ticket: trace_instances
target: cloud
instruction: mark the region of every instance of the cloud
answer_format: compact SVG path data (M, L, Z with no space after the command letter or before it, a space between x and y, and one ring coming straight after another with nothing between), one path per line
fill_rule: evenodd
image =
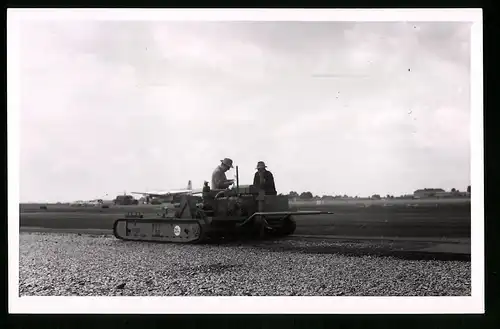
M158 22L26 21L22 26L20 55L21 67L21 195L22 201L82 199L110 193L157 188L182 188L190 178L199 187L223 157L232 157L239 166L242 182L251 182L256 161L264 160L273 172L280 192L309 190L316 194L336 193L356 195L409 193L423 187L464 188L469 184L470 64L470 25L462 23L218 22Z

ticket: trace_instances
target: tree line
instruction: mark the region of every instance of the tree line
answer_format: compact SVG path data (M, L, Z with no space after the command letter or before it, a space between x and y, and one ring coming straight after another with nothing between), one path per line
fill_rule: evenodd
M309 191L299 193L295 191L291 191L287 194L283 194L281 193L278 195L287 196L291 199L296 199L309 200L313 199L318 200L326 200L343 199L352 198L356 199L358 198L367 199L365 198L374 199L382 199L382 195L376 194L364 197L354 196L354 197L346 195L347 194L341 195L322 195L324 196L313 195L313 193ZM413 198L413 194L402 195L398 196L388 194L384 196L387 199L398 199ZM449 191L452 193L460 193L459 189L453 188ZM471 187L470 184L467 188L467 192L471 194Z
M287 194L281 194L283 193L279 194L283 196L287 196L291 199L298 199L309 200L313 199L322 200L332 200L336 199L357 198L362 198L381 199L381 196L379 194L375 194L371 196L364 197L354 196L354 197L346 195L347 194L341 195L321 195L323 196L315 195L309 191L299 193L295 191L291 191ZM384 197L392 199L396 197L393 195L389 195L389 194Z

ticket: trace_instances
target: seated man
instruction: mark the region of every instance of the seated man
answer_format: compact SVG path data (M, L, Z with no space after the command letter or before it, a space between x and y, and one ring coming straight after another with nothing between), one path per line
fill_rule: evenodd
M217 190L223 189L227 189L229 186L233 184L234 180L228 180L226 177L225 172L226 172L231 168L233 168L233 164L232 166L233 161L228 158L223 159L225 160L221 160L221 164L213 171L212 175L211 188Z
M256 188L264 190L266 195L277 195L277 192L275 188L274 178L271 172L266 169L267 167L263 161L259 161L256 168L258 170L255 174L253 184Z

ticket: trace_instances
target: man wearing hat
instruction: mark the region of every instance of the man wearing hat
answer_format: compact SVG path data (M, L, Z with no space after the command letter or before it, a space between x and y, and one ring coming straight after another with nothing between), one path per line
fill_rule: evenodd
M259 161L256 168L257 172L255 173L253 185L258 188L264 190L266 195L278 195L275 187L274 178L271 172L266 169L267 167L263 161Z
M229 180L227 179L225 174L229 169L233 168L233 162L230 158L226 158L222 160L221 159L221 164L213 171L212 176L212 182L211 180L212 189L227 189L229 186L233 184L234 180Z

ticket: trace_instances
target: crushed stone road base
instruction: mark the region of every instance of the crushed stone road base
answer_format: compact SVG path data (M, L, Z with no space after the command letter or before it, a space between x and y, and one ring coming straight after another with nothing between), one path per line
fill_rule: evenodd
M366 237L319 235L292 235L284 239L307 240L316 240L305 251L302 247L302 252L325 253L338 253L348 255L367 255L390 256L408 259L422 260L426 259L445 260L470 260L471 252L471 248L470 239L461 239L411 238L406 237L402 238L392 237L382 238ZM86 229L52 229L36 227L21 227L20 232L70 233L91 235L112 236L112 230ZM282 245L267 241L268 242L259 242L253 246L263 247L267 247L271 246L275 249L282 250L287 248L286 244ZM298 249L289 244L288 248Z
M20 233L20 296L44 295L49 296L122 296L172 296L176 295L269 296L311 295L338 296L469 296L471 292L471 261L406 260L393 257L359 256L346 256L335 252L339 247L357 249L355 243L328 241L304 241L284 240L258 244L200 245L182 245L128 242L118 240L108 236L68 234Z

